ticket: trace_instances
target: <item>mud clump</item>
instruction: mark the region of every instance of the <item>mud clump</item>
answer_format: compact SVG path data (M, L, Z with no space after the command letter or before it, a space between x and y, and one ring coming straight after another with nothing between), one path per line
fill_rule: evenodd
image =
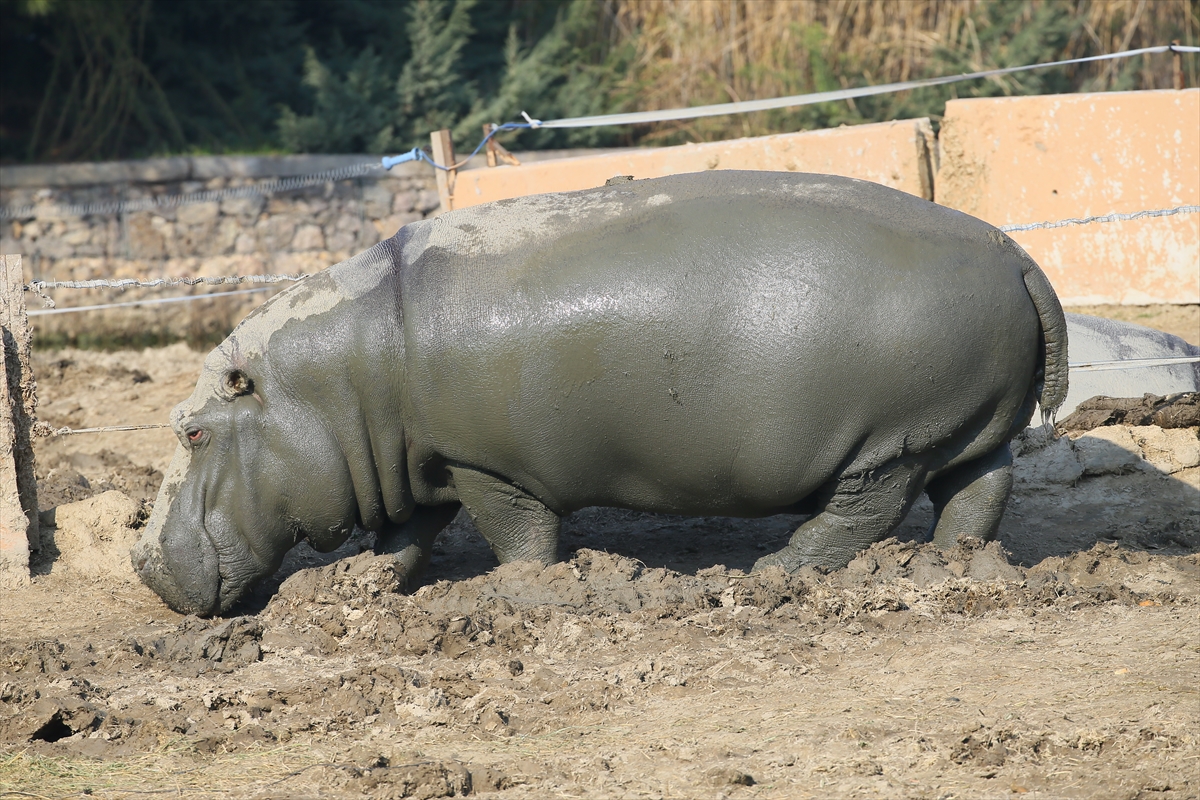
M1165 396L1157 396L1149 393L1140 398L1116 398L1097 396L1080 403L1072 414L1057 423L1056 428L1061 432L1075 431L1082 432L1106 426L1122 425L1131 426L1155 426L1166 429L1183 428L1200 426L1200 393L1188 392Z
M263 612L267 649L299 648L303 652L331 654L345 648L367 648L382 655L440 653L456 659L477 650L505 660L536 647L548 627L567 617L622 618L637 622L686 619L717 609L752 608L761 613L804 613L827 624L884 611L915 610L924 615L964 614L976 616L999 609L1120 602L1125 604L1194 602L1200 591L1195 557L1159 563L1154 556L1106 545L1068 558L1048 559L1030 570L1011 564L999 543L962 542L947 552L926 544L889 539L863 552L844 569L827 574L808 567L792 575L775 568L752 574L717 567L687 575L599 551L579 550L571 561L545 566L530 562L514 562L472 579L426 585L411 595L401 594L391 557L365 553L330 566L297 573L285 582ZM1156 577L1146 581L1148 566Z
M129 561L130 549L136 541L149 514L142 503L117 491L110 491L87 499L59 506L49 515L43 515L43 519L55 527L43 534L58 555L55 566L80 577L112 579L127 582L137 580Z
M147 648L134 641L131 647L137 652L188 666L191 673L198 674L210 669L227 672L261 660L262 652L260 645L264 629L262 622L257 619L244 617L215 622L189 617L168 635L155 639Z
M37 478L40 508L44 514L57 506L86 499L108 491L119 491L139 501L148 503L154 500L163 477L160 471L151 467L134 464L127 458L108 449L102 449L95 454L85 453L57 454L39 458L37 465Z

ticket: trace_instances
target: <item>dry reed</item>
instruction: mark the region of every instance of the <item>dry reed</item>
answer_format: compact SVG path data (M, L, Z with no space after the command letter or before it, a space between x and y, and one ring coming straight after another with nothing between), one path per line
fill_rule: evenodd
M638 109L655 109L762 98L843 87L901 81L920 77L1008 65L995 36L991 50L980 44L991 13L1000 10L987 0L617 0L612 5L615 38L633 41L636 54L625 88ZM1194 0L1025 0L1004 5L1019 12L1008 38L1049 11L1073 21L1066 42L1036 60L1062 59L1169 43L1173 38L1194 46L1200 25ZM1171 88L1173 73L1170 55L1068 67L1065 76L1073 90ZM794 114L760 114L660 126L645 138L708 140L839 121L827 117L820 121ZM878 108L863 114L849 101L842 122L889 116ZM1196 86L1196 57L1186 57L1187 85ZM994 93L1015 93L1015 83L996 86ZM891 106L900 112L904 97Z

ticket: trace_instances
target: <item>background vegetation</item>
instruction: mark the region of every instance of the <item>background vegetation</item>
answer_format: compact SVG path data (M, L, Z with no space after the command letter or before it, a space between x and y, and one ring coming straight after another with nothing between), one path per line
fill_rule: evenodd
M1082 56L1200 38L1197 0L205 0L0 0L0 159L7 163L122 158L190 152L393 152L428 143L428 131L449 126L460 149L476 144L482 123L512 120L523 110L544 119L771 97ZM508 133L509 147L539 148L695 141L917 116L939 118L949 97L1171 87L1171 56L1160 55L795 109L636 127ZM1196 86L1196 57L1186 57L1187 84Z

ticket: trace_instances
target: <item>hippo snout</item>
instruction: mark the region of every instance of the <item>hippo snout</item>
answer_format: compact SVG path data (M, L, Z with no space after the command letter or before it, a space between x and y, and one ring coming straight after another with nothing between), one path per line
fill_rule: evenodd
M190 456L182 446L177 451L168 469L154 506L154 510L140 539L130 551L132 566L144 583L155 592L174 610L181 613L208 616L221 611L221 580L217 551L202 525L203 511L193 500L194 492L184 491Z
M220 580L216 568L216 552L210 545L211 554L209 558L202 557L191 562L179 558L179 553L172 554L170 546L164 548L159 538L146 536L131 551L131 559L134 569L145 584L163 599L169 607L180 613L210 616L220 611L219 589ZM199 543L208 539L201 534L191 538Z

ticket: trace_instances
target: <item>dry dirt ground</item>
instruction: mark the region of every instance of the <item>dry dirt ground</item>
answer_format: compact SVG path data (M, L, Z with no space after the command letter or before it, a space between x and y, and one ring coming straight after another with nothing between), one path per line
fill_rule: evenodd
M922 504L893 538L834 573L745 573L758 556L781 545L801 517L762 520L686 519L589 508L567 519L558 566L500 566L462 518L441 538L425 585L412 594L397 593L389 562L372 555L367 534L326 556L300 545L277 576L227 619L204 620L177 616L134 579L125 559L176 442L165 430L63 437L38 442L38 471L47 528L31 585L0 588L0 797L377 798L412 797L913 797L1193 798L1200 795L1200 444L1196 428L1113 427L1072 438L1026 437L1018 442L1017 485L998 544L942 552L918 542L931 512ZM142 352L36 352L42 420L71 427L163 421L170 406L190 393L202 356L180 345Z

